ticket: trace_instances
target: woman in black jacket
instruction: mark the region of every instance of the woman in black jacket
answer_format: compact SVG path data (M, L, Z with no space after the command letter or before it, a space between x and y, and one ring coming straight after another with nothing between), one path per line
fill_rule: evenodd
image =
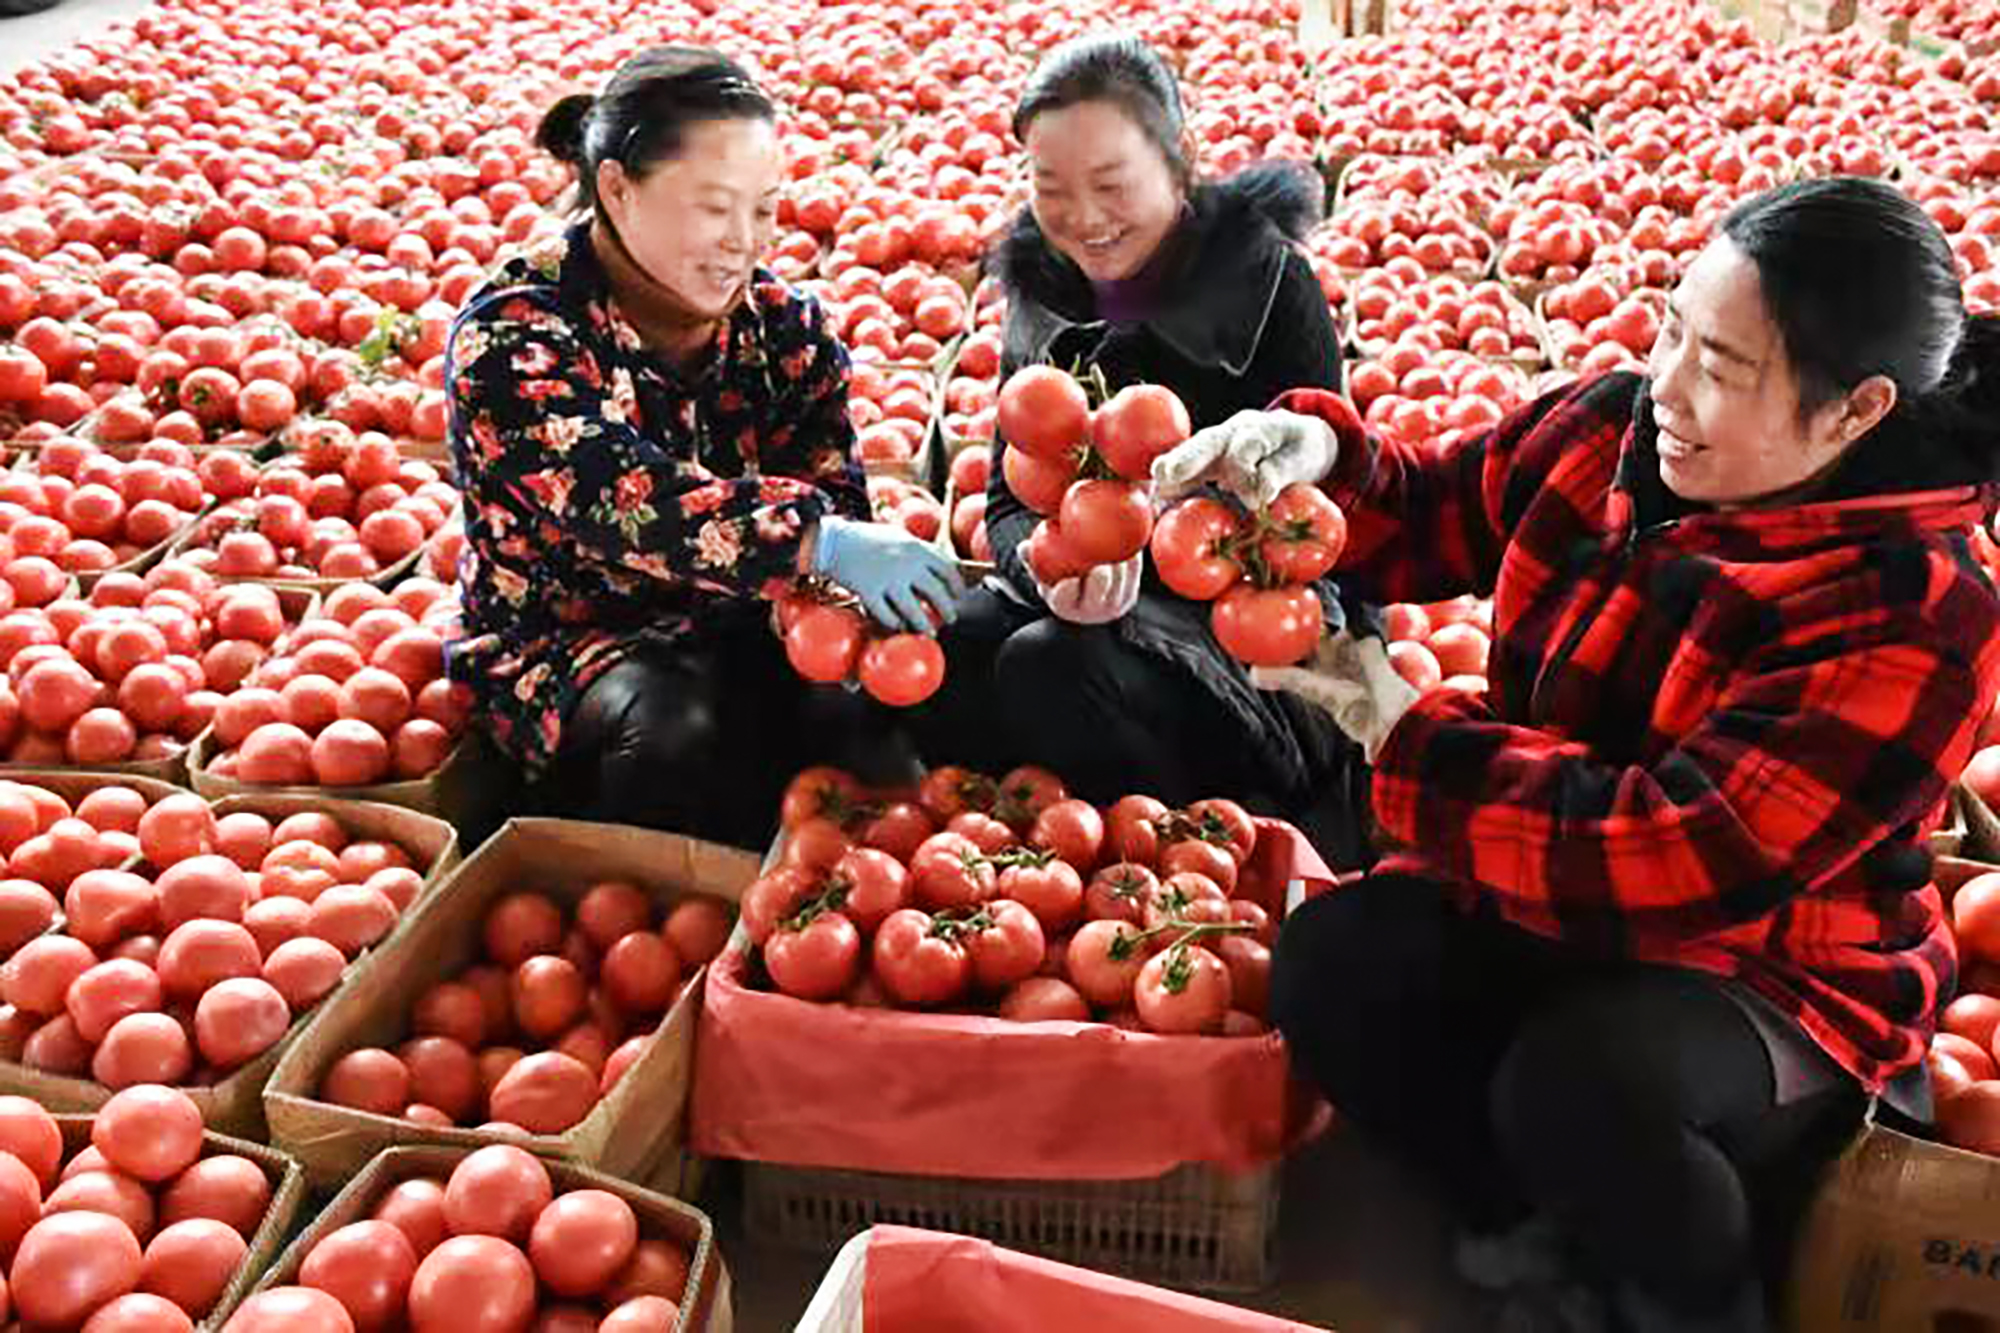
M1341 387L1339 343L1325 298L1298 243L1322 213L1323 189L1309 166L1269 163L1213 183L1195 181L1176 81L1157 55L1136 38L1101 34L1059 46L1037 67L1013 123L1033 167L1033 198L989 260L1008 297L1001 376L1038 361L1081 372L1100 371L1112 391L1135 382L1163 384L1183 399L1196 429L1266 405L1287 389ZM1092 800L1145 791L1171 803L1228 793L1297 816L1339 782L1353 752L1318 712L1254 687L1208 631L1208 607L1175 597L1146 572L1145 556L1049 587L1039 584L1020 554L1038 518L1007 488L1002 440L996 441L986 520L1000 576L966 602L944 641L952 663L948 694L922 724L928 759L1002 768L1018 761L1044 764ZM1330 625L1343 621L1336 600L1327 598Z

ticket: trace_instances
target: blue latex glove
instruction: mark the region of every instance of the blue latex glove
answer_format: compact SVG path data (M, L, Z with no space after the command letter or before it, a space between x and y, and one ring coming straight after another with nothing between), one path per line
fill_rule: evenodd
M859 597L871 618L887 627L921 633L934 633L935 625L924 604L934 608L943 623L954 619L958 601L967 594L967 585L954 560L902 528L885 524L826 517L818 522L811 569Z

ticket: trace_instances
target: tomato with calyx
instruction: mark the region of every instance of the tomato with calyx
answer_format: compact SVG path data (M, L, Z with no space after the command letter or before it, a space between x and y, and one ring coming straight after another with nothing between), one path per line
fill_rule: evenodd
M781 826L788 830L811 818L824 817L842 824L866 801L866 792L859 780L843 770L826 766L818 766L803 770L794 777L785 792L781 806Z
M1037 459L1052 460L1086 442L1091 420L1088 397L1076 378L1053 366L1037 365L1018 370L1001 387L997 401L997 429L1011 448Z
M889 916L875 936L872 952L873 970L883 989L899 1003L930 1008L954 1002L966 992L972 980L972 962L956 928L917 909L902 909Z
M1040 971L1046 955L1046 939L1036 916L1022 903L996 898L964 920L963 942L971 961L976 986L990 992L1003 991Z
M797 917L784 921L764 944L764 961L774 983L785 993L805 1000L828 1001L846 992L860 975L861 933L843 912L821 908L800 913Z
M1196 944L1178 944L1147 960L1135 984L1136 1007L1146 1028L1156 1033L1180 1035L1218 1032L1231 1005L1232 983L1229 968L1211 951Z
M1321 579L1333 569L1345 547L1347 526L1343 512L1319 487L1299 482L1285 488L1267 510L1268 534L1260 545L1261 558L1272 576L1281 583L1302 584Z
M935 909L976 907L993 897L997 878L994 868L977 845L962 835L948 831L931 836L919 849L910 864L911 892L918 904Z

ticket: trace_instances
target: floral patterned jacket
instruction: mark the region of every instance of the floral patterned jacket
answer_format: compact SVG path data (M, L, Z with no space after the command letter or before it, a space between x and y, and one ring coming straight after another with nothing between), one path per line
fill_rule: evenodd
M616 308L585 223L505 263L469 300L455 323L447 353L450 441L463 491L467 543L461 571L464 635L447 649L450 674L475 690L483 723L502 748L536 771L558 747L562 722L594 679L642 645L692 644L715 616L778 590L791 576L805 532L824 513L868 518L868 502L847 411L849 360L813 301L759 268L745 300L719 330L713 354L686 375L648 351Z

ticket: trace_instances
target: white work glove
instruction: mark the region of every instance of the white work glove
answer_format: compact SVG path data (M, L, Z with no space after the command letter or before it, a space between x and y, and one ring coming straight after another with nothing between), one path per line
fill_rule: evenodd
M1320 482L1334 466L1339 442L1332 427L1317 417L1279 410L1239 412L1219 425L1200 430L1183 443L1157 458L1151 467L1157 502L1171 501L1211 483L1220 487L1251 508L1267 507L1288 484Z
M1116 621L1130 612L1138 597L1143 579L1144 556L1143 552L1124 562L1096 566L1083 575L1061 581L1049 587L1036 580L1038 590L1052 613L1066 622L1083 625L1099 625Z
M1251 679L1260 689L1283 689L1327 711L1343 732L1360 744L1371 764L1396 724L1421 695L1400 675L1389 660L1382 639L1371 637L1356 640L1344 630L1325 639L1305 666L1282 668L1252 668Z

